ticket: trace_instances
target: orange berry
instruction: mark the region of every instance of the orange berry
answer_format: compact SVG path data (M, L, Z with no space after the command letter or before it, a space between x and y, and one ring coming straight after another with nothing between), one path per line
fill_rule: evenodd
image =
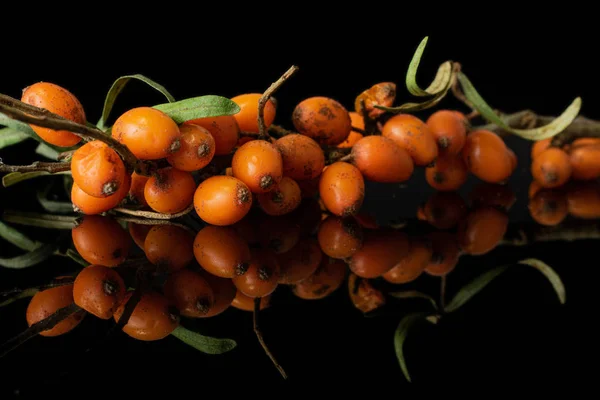
M426 267L430 264L432 256L432 247L429 241L419 238L411 238L410 241L408 254L382 276L387 281L396 284L402 284L414 281L423 273Z
M551 147L539 154L533 161L531 165L531 172L534 178L545 188L553 188L561 186L567 182L571 178L572 168L569 157L566 152L560 149Z
M250 312L254 311L254 303L255 299L244 294L241 291L237 290L234 298L231 303L231 306L244 311L250 311ZM262 310L270 306L271 299L271 295L269 295L260 298L260 304L259 309Z
M81 190L94 197L107 197L117 192L121 185L125 183L126 170L122 160L116 152L106 144L100 141L96 140L87 143L75 151L71 160L71 171L74 182L78 185Z
M171 272L179 270L185 267L194 259L193 248L194 237L185 229L175 225L155 225L147 234L144 244L144 249L146 256L151 263L161 268L163 268Z
M230 306L236 295L237 290L230 279L222 278L213 275L202 269L200 269L197 273L207 281L214 295L214 301L212 306L206 314L197 316L201 318L206 318L218 315L225 311Z
M206 280L199 274L189 270L184 269L171 274L166 281L164 285L164 292L169 302L177 308L182 316L196 318L206 315L211 309L215 301L215 295L212 288Z
M458 155L464 146L466 139L466 127L463 119L458 116L455 111L445 110L439 110L432 114L427 121L427 125L430 131L437 143L440 154L454 156Z
M196 119L185 122L184 126L189 124L201 126L210 132L214 139L215 145L215 155L226 155L231 153L240 138L240 129L235 118L232 116L220 116L214 117Z
M248 268L250 260L250 250L246 242L232 227L210 226L206 226L199 231L194 239L193 250L194 254L197 261L206 271L213 275L225 278L232 278L245 272Z
M342 218L335 216L329 216L320 225L318 233L318 238L319 244L323 252L330 257L337 259L345 259L350 257L356 253L362 246L363 242L363 232L360 224L353 218Z
M374 288L372 284L367 279L361 278L351 273L348 279L348 284L349 296L355 308L364 313L372 312L372 311L381 307L386 303L385 297L382 292Z
M302 299L312 300L321 299L326 297L331 294L341 286L346 276L348 269L345 263L340 260L335 260L324 256L321 263L313 275L291 286L293 294Z
M285 253L293 248L299 242L301 230L299 225L294 223L294 219L289 214L284 216L278 217L265 215L260 218L258 225L259 239L259 244L272 250L277 254Z
M138 174L134 172L131 176L131 184L129 190L128 199L132 204L137 205L144 207L148 205L144 196L144 192L146 183L150 177Z
M534 197L539 191L543 189L543 188L540 183L535 180L533 180L530 184L528 191L528 196L530 199Z
M466 181L468 177L468 169L462 157L449 156L443 156L437 158L435 165L426 168L426 179L429 185L435 189L441 191L454 191L459 189Z
M79 272L74 282L73 291L73 296L75 304L90 313L102 319L110 319L123 300L125 295L126 289L124 281L121 277L114 269L99 265L90 265Z
M482 206L497 207L508 211L516 202L516 195L509 186L505 185L485 183L477 183L469 194L470 206L476 208Z
M462 150L462 156L470 172L481 180L491 183L498 183L506 181L513 172L513 165L505 144L501 137L490 131L484 130L481 130L470 133L467 137L465 145Z
M201 126L189 124L185 124L180 127L181 136L180 140L181 148L168 156L167 160L171 166L183 171L196 171L201 169L210 163L215 153L215 142L210 132Z
M385 137L372 135L363 138L353 145L351 156L352 155L353 163L360 171L364 178L371 181L385 183L398 183L406 181L410 178L414 170L414 165L410 155L404 149L397 146L395 142Z
M283 164L281 154L276 146L264 140L253 140L238 148L233 157L232 164L232 170L234 177L244 182L253 193L264 193L274 189L275 186L281 181L283 173Z
M196 188L196 184L192 175L188 172L179 170L172 167L168 167L158 170L147 182L144 189L144 196L148 206L157 212L167 214L174 214L184 210L193 203L194 195Z
M150 107L139 107L130 110L121 115L116 121L112 128L112 137L128 147L131 152L138 158L144 160L154 160L164 158L179 150L181 146L180 140L181 134L178 126L168 115L161 111Z
M363 138L362 134L353 130L352 130L348 136L344 141L337 145L338 148L349 148L353 146L358 141ZM349 114L351 119L351 123L352 127L357 128L363 130L365 129L364 118L359 114L355 112L350 112Z
M541 225L552 226L558 225L565 219L568 214L568 204L566 194L561 191L555 190L540 190L534 197L530 199L528 207L531 215L534 220Z
M378 230L366 232L363 246L350 258L349 265L351 271L360 277L365 278L376 278L386 273L408 255L409 251L409 240L407 235L403 232L395 231Z
M394 141L398 146L407 151L412 158L415 164L419 166L426 166L435 161L438 155L438 148L434 137L431 133L428 126L421 119L409 114L399 114L389 119L383 126L382 135Z
M128 193L130 188L131 179L129 175L126 175L124 183L120 186L118 191L112 195L103 198L95 197L89 195L79 188L75 182L73 182L71 190L71 201L77 211L87 215L94 215L103 213L116 207L124 200Z
M298 207L301 201L301 190L297 183L292 179L288 177L284 177L274 189L267 193L259 193L257 196L258 203L264 212L269 215L278 216L290 213L291 212Z
M240 107L240 111L236 114L234 116L240 129L242 132L259 133L258 120L258 105L262 94L257 93L239 95L230 99L233 101ZM274 120L276 115L276 107L272 100L269 100L266 104L264 110L264 120L266 128L270 127Z
M135 307L127 323L123 328L124 332L131 337L143 341L153 341L163 339L176 329L179 324L179 317L175 308L170 306L166 297L156 292L143 293L140 300ZM129 292L121 305L114 314L115 322L120 319L127 303L131 297L133 292Z
M292 121L295 127L298 132L315 140L320 144L331 145L336 145L342 143L349 136L351 129L351 120L348 111L338 101L325 97L311 97L300 102L295 108L292 115Z
M573 143L569 152L570 163L572 168L572 178L576 180L593 180L600 177L600 144L596 145L576 145Z
M281 153L283 165L283 174L295 180L308 180L318 177L321 173L325 165L325 159L323 151L316 141L306 136L298 134L290 134L280 138L274 143Z
M463 219L467 212L467 205L461 196L455 192L436 192L428 199L424 207L423 211L425 218L430 224L438 229L449 229L455 226Z
M483 207L470 212L466 219L461 222L458 231L458 238L460 246L465 253L473 255L480 255L485 254L494 249L502 240L507 230L509 219L505 213L495 208L489 207Z
M223 176L214 176L203 181L196 190L193 199L196 212L201 219L210 224L217 225L231 225L242 219L249 211L253 202L252 195L247 185L243 182L235 177Z
M26 319L29 327L45 318L49 317L60 309L68 306L73 303L73 284L68 284L44 290L37 293L33 296L28 305L26 312ZM76 327L82 320L86 313L81 311L73 314L56 325L52 328L38 333L42 336L49 337L55 337L67 333Z
M571 144L570 148L572 149L577 147L581 147L591 145L600 145L600 138L596 137L582 137L584 138L575 139Z
M312 198L316 197L318 195L319 191L320 175L314 178L309 180L304 180L296 181L299 187L301 192L301 196L303 199Z
M531 147L531 160L535 159L538 155L544 151L549 148L552 140L552 138L549 138L545 139L533 142L533 143Z
M460 249L453 233L439 231L437 232L433 232L428 235L428 238L431 244L432 253L431 260L425 270L426 273L433 276L444 276L451 272L456 266L459 259Z
M327 167L321 176L319 188L321 199L328 210L334 214L340 216L351 216L356 214L363 204L365 188L364 179L359 169L351 164L344 162L335 162Z
M393 105L396 95L396 84L392 82L383 82L374 85L370 88L362 92L355 100L355 111L362 115L364 111L363 108L363 103L365 109L368 114L369 118L374 119L382 115L385 111L375 107L376 105L381 106L390 107Z
M276 256L280 269L279 283L284 284L293 284L301 281L312 275L320 265L323 255L319 246L315 239L311 238L302 239L294 248L287 252Z
M153 225L142 224L138 224L129 222L128 227L129 232L133 240L139 248L144 249L145 241L148 233L152 229Z
M80 223L72 229L72 239L75 247L80 256L89 263L111 267L121 264L128 257L132 242L131 238L118 222L111 218L97 215L89 215L82 218Z
M239 291L248 296L253 298L266 296L271 294L277 288L280 275L280 268L274 252L268 249L251 249L251 260L248 269L241 275L237 275L232 278L233 283Z
M75 95L64 88L54 84L45 82L39 82L28 87L23 91L21 101L30 105L45 109L62 117L80 124L86 124L86 116L83 107ZM69 147L74 146L80 142L81 138L71 132L63 130L55 130L29 124L33 131L45 141L53 145L61 147Z
M600 185L594 181L570 186L567 192L568 210L570 215L576 218L583 219L596 219L600 218Z

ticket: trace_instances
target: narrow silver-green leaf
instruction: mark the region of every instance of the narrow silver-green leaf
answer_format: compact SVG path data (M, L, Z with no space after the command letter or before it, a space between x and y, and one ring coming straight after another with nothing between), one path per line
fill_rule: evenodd
M56 149L49 146L48 144L44 143L40 143L35 150L36 154L40 155L44 157L55 161L58 160L58 157L60 153Z
M566 301L566 290L562 281L558 274L553 270L550 266L538 259L527 259L519 261L519 264L531 266L539 271L549 280L555 291L558 297L561 304L564 304Z
M418 322L426 320L427 314L423 313L413 313L403 317L396 329L394 336L394 344L396 355L403 373L406 379L411 383L411 378L408 369L404 353L404 349L403 347L410 329Z
M485 119L514 134L528 140L537 141L553 137L568 127L578 115L583 101L578 96L561 115L548 124L544 126L531 129L514 129L509 126L497 115L476 90L473 85L464 73L460 72L457 77L462 87L465 97L471 102L473 106Z
M49 214L43 214L30 212L10 211L4 211L3 220L10 223L43 228L71 230L76 226L77 216L68 216Z
M233 101L225 97L214 95L207 95L198 97L191 98L171 103L161 104L153 107L162 111L171 117L175 122L179 124L189 120L200 118L213 117L236 114L240 111L240 107Z
M39 289L35 288L29 288L22 291L16 295L9 298L1 302L0 303L0 307L3 307L8 305L18 300L31 297L35 295L35 294L39 292Z
M23 250L28 251L32 251L39 247L40 244L32 240L14 228L1 222L0 223L0 237Z
M400 299L423 299L428 301L432 304L433 308L437 310L438 307L436 302L430 295L414 290L406 291L392 292L388 294L391 296Z
M446 305L445 310L447 312L454 312L471 299L497 277L508 269L508 266L499 266L480 275L464 286L459 290L450 302Z
M169 102L174 102L175 100L173 96L167 91L165 87L152 80L151 79L140 74L122 76L115 81L106 96L101 118L97 125L98 128L104 130L106 122L107 121L116 99L121 92L130 80L134 79L139 80L147 84L161 93L166 97Z
M416 81L416 76L422 55L426 46L428 41L428 37L425 37L420 43L415 52L409 66L406 76L406 86L408 90L412 95L422 97L429 96L430 94L420 88Z
M231 339L222 339L205 336L189 330L179 325L171 334L183 342L200 351L209 354L221 354L230 351L236 347L236 342Z
M76 251L72 249L68 249L65 255L75 262L85 267L91 264L84 260Z
M0 266L12 269L22 269L30 267L38 264L44 261L53 255L54 255L55 250L59 247L55 244L44 244L36 249L23 255L11 258L0 258Z
M56 175L64 175L71 174L71 171L63 171L54 173L50 173L45 171L36 171L32 172L13 172L6 175L2 177L2 183L4 187L9 187L16 184L27 180L45 176Z
M27 134L12 128L7 127L5 128L0 128L0 149L20 143L30 138Z

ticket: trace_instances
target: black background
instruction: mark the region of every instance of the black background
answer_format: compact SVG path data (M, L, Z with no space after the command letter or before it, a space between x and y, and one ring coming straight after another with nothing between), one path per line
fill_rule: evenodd
M530 108L541 114L557 115L577 96L583 96L583 115L600 120L595 35L585 29L584 20L575 30L563 23L573 18L565 13L531 28L532 21L541 21L547 16L510 13L503 22L488 20L487 16L451 18L443 29L424 14L416 17L407 10L389 11L382 5L371 13L312 10L297 5L278 19L263 15L236 22L231 14L244 15L242 10L196 14L170 17L153 8L152 15L124 16L116 9L104 23L62 18L36 20L2 34L4 58L0 76L0 92L17 97L25 86L44 79L62 85L79 97L92 123L99 119L105 94L118 76L140 72L164 85L178 99L206 94L234 95L262 91L293 63L301 69L276 95L279 105L276 122L289 128L291 111L300 100L314 95L332 96L351 109L355 95L380 80L398 82L398 104L410 99L403 85L405 71L415 48L423 36L430 35L418 80L424 87L442 61L450 59L462 62L464 71L490 105L508 112ZM567 304L560 306L549 284L534 270L515 266L460 311L434 326L424 326L412 332L406 344L407 358L414 382L456 384L549 383L592 379L597 349L593 326L597 308L594 293L598 279L593 241L518 249L498 248L484 257L464 257L449 279L450 293L486 268L536 256L550 263L562 277L567 289ZM207 388L227 380L229 391L247 380L252 386L238 386L257 394L282 382L253 337L250 313L232 310L201 325L202 332L235 338L239 348L223 356L204 356L171 338L155 343L140 343L121 334L105 345L99 345L109 324L89 318L73 333L55 339L35 338L0 362L2 392L26 394L36 389L68 392L79 383L112 391L122 384L131 391L198 387ZM320 382L331 388L400 386L405 383L394 355L393 331L404 313L425 308L421 302L399 303L392 315L366 320L351 304L343 287L335 295L317 302L298 301L283 289L280 304L263 313L262 322L267 342L290 375L290 383L312 387ZM432 193L418 173L403 190L373 185L367 195L367 207L383 218L414 215L416 206ZM511 212L512 221L527 219L527 187L529 183L529 143L512 138L508 141L519 157L519 167L510 183L519 200ZM60 260L18 272L0 270L1 288L41 282L71 267ZM133 81L119 99L114 116L130 107L163 102L160 95ZM25 300L0 310L0 339L5 340L25 328ZM0 207L23 208L33 194L31 186L0 190ZM34 161L33 144L24 144L0 153L6 163ZM424 276L416 286L437 296L438 281ZM440 107L461 107L449 98ZM15 253L3 243L1 255ZM407 25L409 19L420 28Z

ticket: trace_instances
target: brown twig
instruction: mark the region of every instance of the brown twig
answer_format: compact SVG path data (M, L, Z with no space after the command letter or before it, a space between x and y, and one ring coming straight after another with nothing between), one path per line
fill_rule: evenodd
M366 131L363 129L353 126L351 128L352 131L359 133L363 135L367 135Z
M284 379L287 379L287 375L285 371L282 366L278 363L266 344L259 328L258 317L260 310L261 298L255 298L254 301L253 324L255 334L265 352Z
M66 130L86 140L98 140L107 144L121 155L124 161L130 169L142 175L150 175L154 166L150 163L137 159L133 153L124 145L119 142L99 129L82 124L77 123L50 112L47 110L27 104L4 94L0 94L0 111L10 117L25 123L56 130Z
M248 137L258 139L260 135L258 133L248 132L240 132L239 136L242 137Z
M134 216L144 218L159 220L169 220L178 218L187 214L195 208L193 203L184 210L178 213L170 214L166 214L148 211L135 210L124 208L118 208L112 209L115 211L120 213Z
M281 85L297 72L299 68L297 66L293 65L275 82L265 91L259 100L258 107L258 116L259 138L264 138L268 136L266 125L264 121L264 109L271 96L281 87Z
M55 173L62 172L70 170L70 163L62 162L42 162L36 161L29 165L9 165L5 164L0 161L0 172L34 172L43 171L51 173Z
M71 150L63 152L62 152L58 154L57 159L60 161L70 161L72 157L76 150Z
M271 136L279 138L290 134L296 134L296 132L289 130L286 129L278 125L273 124L269 127L268 131Z
M476 108L475 108L471 102L467 99L462 90L458 79L454 79L454 80L451 86L451 90L455 98L465 104L468 108L472 110L472 112L477 112ZM456 76L460 73L462 67L460 63L454 61L453 66Z

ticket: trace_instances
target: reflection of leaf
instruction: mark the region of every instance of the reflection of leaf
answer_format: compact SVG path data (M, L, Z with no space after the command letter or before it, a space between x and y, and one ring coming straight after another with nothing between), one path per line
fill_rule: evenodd
M77 263L85 267L89 265L89 263L82 258L76 251L72 249L68 249L65 255Z
M37 191L37 198L42 207L47 211L51 213L64 214L73 213L73 207L72 203L68 202L63 202L59 201L51 200L47 198L47 194L51 186L52 185L48 185L44 190L41 189Z
M38 291L39 293L39 289L35 288L28 288L9 298L1 302L0 303L0 307L3 307L21 299L30 297L34 296Z
M200 351L209 354L221 354L230 351L236 347L236 342L231 339L222 339L205 336L187 329L179 325L171 334L183 342Z
M389 295L396 298L401 299L422 299L427 300L433 305L434 309L438 308L436 301L429 295L415 290L409 290L411 291L390 292Z
M12 128L0 128L0 149L20 143L30 138L30 136L24 133L19 131Z
M413 313L405 316L400 322L395 332L394 339L394 344L397 357L402 371L406 379L410 382L411 380L408 370L405 358L403 346L409 331L417 322L427 320L427 313Z
M30 239L26 236L14 228L5 224L0 221L0 236L7 241L23 250L28 251L32 251L40 246L40 244Z
M45 244L26 254L11 258L0 258L0 266L13 269L21 269L33 266L38 264L44 261L53 255L58 247L58 244Z
M509 127L493 110L478 93L468 78L461 71L457 76L463 90L465 97L471 102L473 106L484 118L505 130L510 132L525 139L538 141L552 137L561 132L570 125L572 121L576 118L580 110L582 101L578 96L565 111L561 115L545 126L531 129L514 129Z
M467 302L490 283L498 276L508 269L508 266L500 266L486 272L477 277L461 288L451 301L446 306L444 309L447 312L451 312L455 311Z
M189 120L200 118L213 117L236 114L240 111L240 107L233 101L225 97L213 95L208 95L187 99L176 102L163 104L154 106L154 108L164 112L172 118L175 122L179 124Z
M37 154L47 158L55 161L59 159L58 158L59 152L45 143L40 143L37 147L35 151Z
M71 230L76 226L77 216L69 216L49 214L44 214L28 212L12 211L5 211L3 217L4 220L10 223L20 224L28 226L33 226L42 228Z
M72 173L69 171L64 171L53 173L48 172L44 171L35 171L31 172L13 172L5 175L2 179L2 183L4 187L9 187L23 181L40 177L47 176L63 174L63 175Z
M526 259L519 261L519 264L531 266L539 271L549 280L558 296L560 303L563 304L566 302L566 291L561 279L555 271L549 266L540 260L536 259Z

